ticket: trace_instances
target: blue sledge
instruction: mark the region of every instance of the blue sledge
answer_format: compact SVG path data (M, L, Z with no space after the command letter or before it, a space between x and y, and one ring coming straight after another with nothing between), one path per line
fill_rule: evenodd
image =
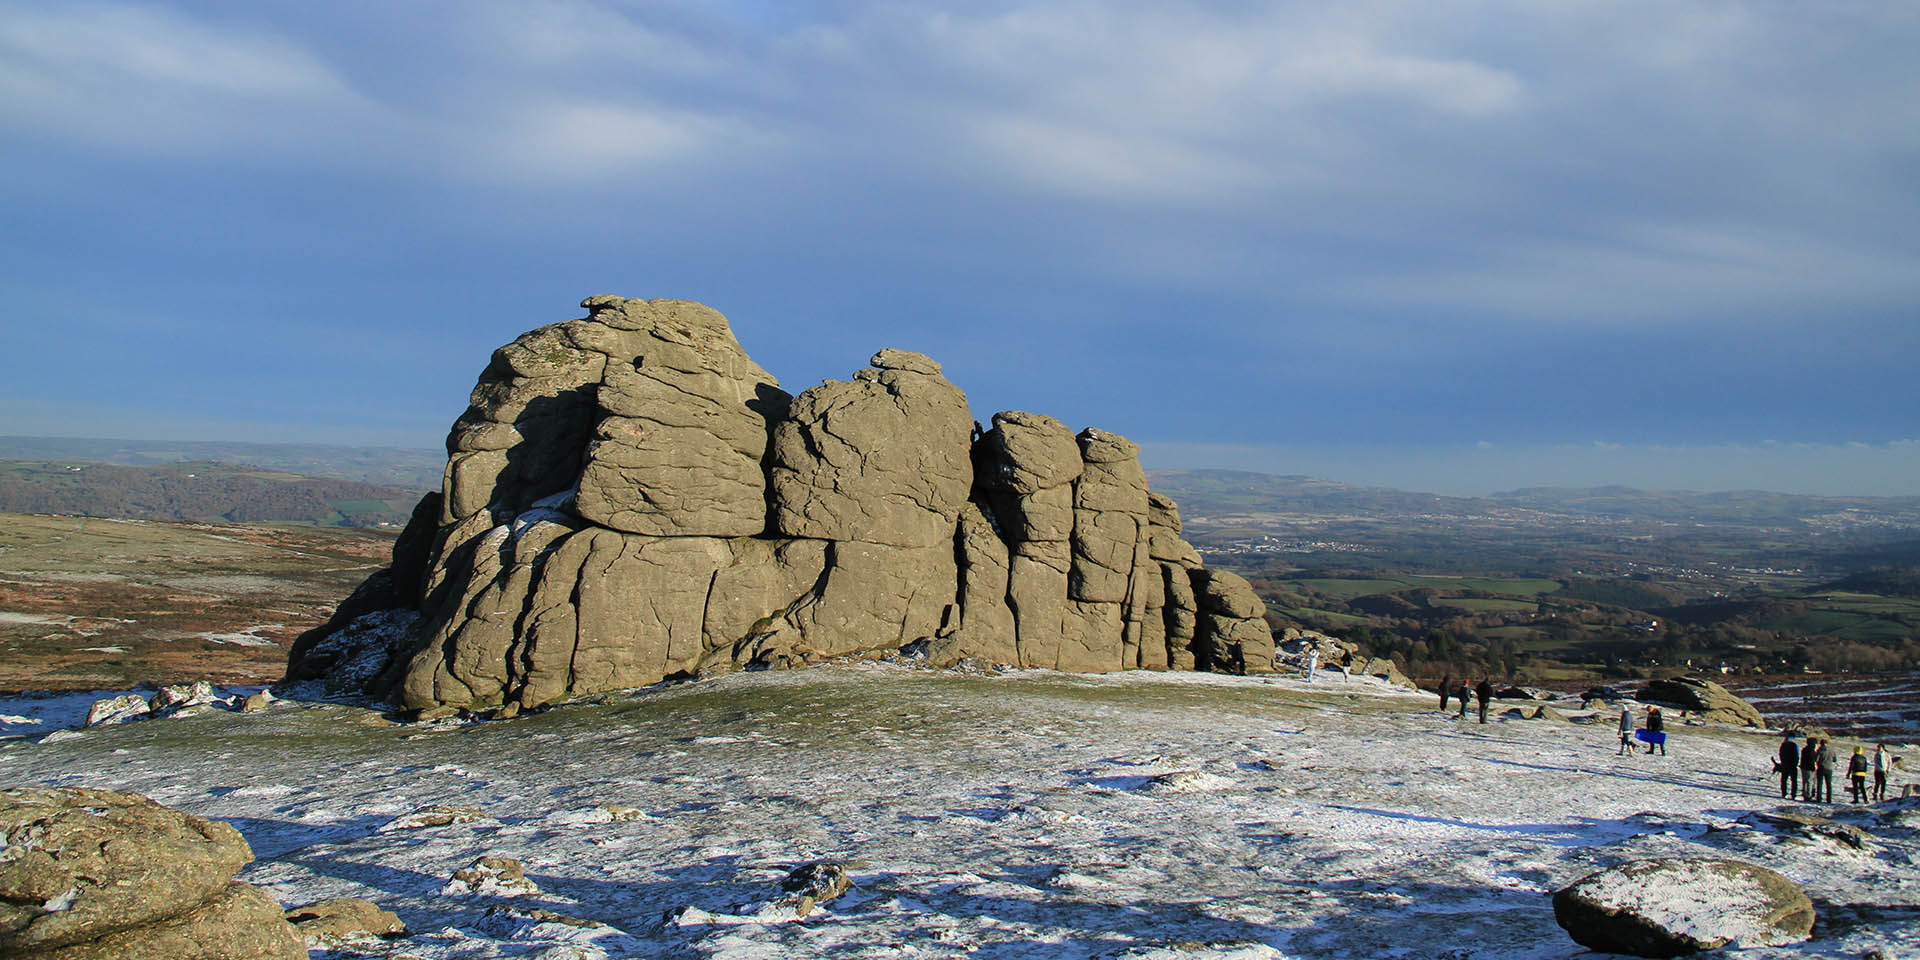
M1651 732L1644 729L1640 729L1635 731L1634 735L1637 740L1650 745L1663 745L1667 735L1663 732Z

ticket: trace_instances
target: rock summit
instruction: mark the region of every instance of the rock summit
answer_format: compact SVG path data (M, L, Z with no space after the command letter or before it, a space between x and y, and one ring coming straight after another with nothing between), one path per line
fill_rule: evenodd
M845 656L917 653L936 666L968 662L1091 672L1133 669L1272 670L1275 650L1262 603L1240 576L1206 567L1182 534L1176 504L1149 490L1136 445L1119 435L1021 411L998 412L984 429L937 362L919 353L883 348L847 381L830 380L791 396L741 348L722 314L692 301L594 296L582 302L589 316L537 328L496 351L450 433L442 490L424 497L394 548L392 566L364 582L325 625L301 637L291 653L286 682L388 698L411 710L522 708L674 678L743 668L796 666Z

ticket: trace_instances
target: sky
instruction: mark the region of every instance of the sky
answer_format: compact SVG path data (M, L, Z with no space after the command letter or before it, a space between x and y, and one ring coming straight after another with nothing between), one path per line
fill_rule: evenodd
M1907 2L1002 2L295 2L0 3L0 434L438 446L493 348L536 326L580 316L579 299L595 294L698 299L726 313L744 347L791 391L852 373L882 346L938 358L984 422L997 409L1030 409L1139 440L1150 468L1233 467L1457 494L1548 484L1920 495L1920 6Z

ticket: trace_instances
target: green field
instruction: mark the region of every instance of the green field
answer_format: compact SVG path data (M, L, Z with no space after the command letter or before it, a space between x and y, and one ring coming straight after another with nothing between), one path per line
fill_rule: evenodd
M1395 576L1371 578L1311 578L1285 581L1296 588L1309 590L1341 600L1424 588L1438 590L1468 590L1517 596L1542 596L1560 589L1562 585L1559 581L1546 579L1512 579L1434 576Z
M1539 605L1531 601L1494 598L1447 598L1433 601L1432 606L1455 608L1477 613L1490 611L1505 612L1521 612L1538 610Z
M383 500L361 499L363 500L336 500L328 501L328 505L341 514L350 517L376 513L394 512L406 508L396 508L391 502Z

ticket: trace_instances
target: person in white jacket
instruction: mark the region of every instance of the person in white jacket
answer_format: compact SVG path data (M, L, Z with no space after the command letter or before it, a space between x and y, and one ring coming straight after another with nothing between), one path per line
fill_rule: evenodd
M1886 749L1885 744L1878 744L1872 758L1873 786L1873 801L1878 802L1885 799L1886 787L1891 765L1891 756Z
M1635 726L1635 719L1630 706L1623 704L1619 724L1619 730L1620 748L1617 755L1624 755L1636 748L1630 747Z

